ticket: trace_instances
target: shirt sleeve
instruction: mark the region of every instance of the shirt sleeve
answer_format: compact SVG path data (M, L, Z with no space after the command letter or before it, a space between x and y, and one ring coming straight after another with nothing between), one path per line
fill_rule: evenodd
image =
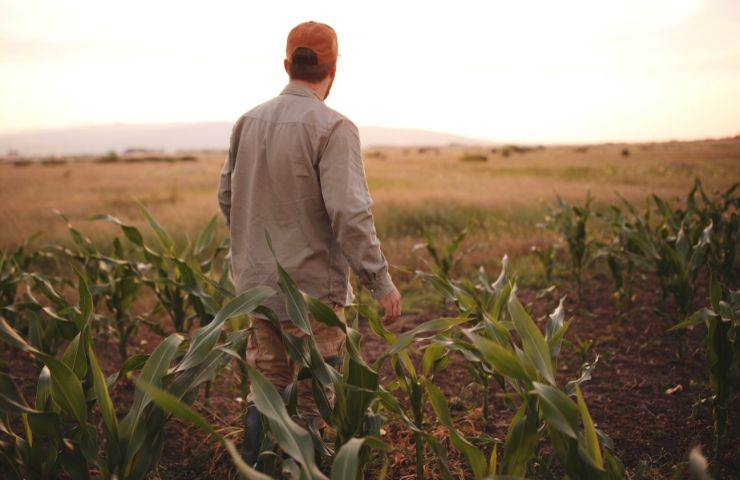
M319 160L319 174L324 204L331 221L334 236L353 270L365 287L378 299L396 289L388 272L388 264L380 248L380 243L377 237L371 207L372 201L368 190L360 146L359 134L356 126L346 119L342 119L332 129Z
M225 219L227 226L230 225L231 197L231 178L235 163L237 151L243 123L243 117L235 124L231 134L228 154L221 171L218 192L218 199L219 207Z

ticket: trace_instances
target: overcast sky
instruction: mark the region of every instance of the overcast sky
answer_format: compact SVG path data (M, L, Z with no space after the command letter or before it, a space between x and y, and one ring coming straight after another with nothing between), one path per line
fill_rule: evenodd
M286 34L297 22L312 19L329 23L338 32L340 52L337 79L327 103L361 125L422 128L505 142L578 142L612 140L664 140L740 134L740 0L633 0L371 1L218 1L0 0L0 132L106 123L136 123L235 120L241 113L278 93L287 80L282 64Z

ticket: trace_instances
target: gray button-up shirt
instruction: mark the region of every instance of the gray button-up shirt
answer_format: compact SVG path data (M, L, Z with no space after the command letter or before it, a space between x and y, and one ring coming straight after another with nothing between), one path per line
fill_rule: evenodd
M354 294L348 280L350 267L377 299L394 290L376 233L362 159L358 129L350 120L328 107L310 88L291 82L279 96L249 111L238 120L232 132L229 153L221 173L218 199L231 233L231 260L237 294L257 285L277 286L275 261L265 241L265 230L269 232L278 259L303 291L322 300L342 305L350 304ZM266 303L281 319L286 319L283 296L277 296Z

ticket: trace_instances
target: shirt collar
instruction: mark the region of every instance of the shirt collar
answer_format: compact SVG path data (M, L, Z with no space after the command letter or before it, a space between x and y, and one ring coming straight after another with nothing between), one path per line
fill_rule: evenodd
M292 95L307 97L311 98L312 97L317 99L323 102L323 101L315 91L310 88L300 84L291 82L282 90L281 95L287 94Z

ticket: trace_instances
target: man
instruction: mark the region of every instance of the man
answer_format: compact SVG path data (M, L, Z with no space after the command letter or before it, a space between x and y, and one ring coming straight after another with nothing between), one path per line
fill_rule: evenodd
M284 67L291 80L279 96L249 111L238 120L232 132L229 154L221 174L218 199L231 233L231 259L237 294L259 285L277 286L275 260L266 243L264 233L269 232L277 258L302 290L332 305L342 319L343 309L354 300L349 278L350 267L384 309L383 322L391 324L401 314L401 296L392 281L376 235L362 159L358 130L353 123L324 104L335 78L338 47L336 34L332 28L322 23L306 22L295 27L288 36ZM297 373L282 345L279 335L267 320L256 318L248 346L248 358L280 391L294 381ZM339 356L344 340L342 330L311 322L322 356L329 359ZM259 414L252 404L247 411L248 431L245 436L246 460L254 464L259 445ZM298 383L298 410L306 418L321 424L317 408L312 398L310 380ZM282 296L276 296L266 303L281 319L283 329L297 335L302 333L289 323Z

